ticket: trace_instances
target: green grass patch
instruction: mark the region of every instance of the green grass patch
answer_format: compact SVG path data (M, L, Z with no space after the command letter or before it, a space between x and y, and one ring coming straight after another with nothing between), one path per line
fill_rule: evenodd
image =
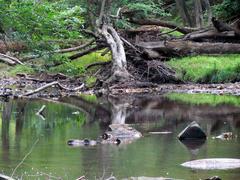
M6 76L16 76L16 74L20 73L29 74L33 74L35 72L33 68L27 65L17 65L12 68L8 68L10 69L4 71L6 74Z
M80 97L89 102L97 103L97 99L96 95L91 95L81 94Z
M49 69L50 72L58 73L59 72L72 76L76 76L83 75L86 73L86 69L87 65L97 62L104 62L109 61L111 60L111 56L112 55L108 54L104 56L101 56L102 51L97 51L84 56L76 60L72 61L67 61L63 64L59 66L55 67ZM96 71L97 67L93 67L88 72L92 73Z
M165 28L161 30L161 33L164 33L171 32L167 34L175 37L180 37L184 35L184 34L178 31L169 32L173 30L172 29L166 28Z
M95 85L97 78L93 76L87 76L85 79L85 83L87 87L91 88Z
M186 57L179 59L173 59L166 63L176 70L178 76L185 81L189 81L199 83L220 83L233 82L240 81L240 54L230 54L232 55L210 56L194 56Z
M193 94L175 93L171 93L164 95L169 99L175 101L182 102L187 104L196 105L206 105L215 106L223 104L226 104L235 106L240 107L240 97L236 96L225 95L221 96L220 95L202 94Z

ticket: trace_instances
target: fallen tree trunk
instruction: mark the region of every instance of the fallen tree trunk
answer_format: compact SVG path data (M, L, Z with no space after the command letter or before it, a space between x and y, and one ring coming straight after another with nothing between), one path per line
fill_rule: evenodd
M172 23L160 20L154 19L141 19L131 18L130 21L132 23L140 25L154 25L166 27L171 29L175 29L175 30L180 32L184 34L187 34L197 30L198 29L185 27L180 27Z
M236 36L235 32L233 31L217 32L219 31L213 30L207 30L209 31L199 32L195 32L188 34L183 38L186 40L195 40L210 39L214 39L219 38L224 39L231 38L235 38L239 39Z
M143 42L138 44L138 46L143 48L146 49L150 49L154 51L171 55L176 55L176 54L181 56L195 54L236 54L240 53L240 44L228 43L215 43L201 42L201 43L189 41L177 40L168 40L170 41L150 42Z

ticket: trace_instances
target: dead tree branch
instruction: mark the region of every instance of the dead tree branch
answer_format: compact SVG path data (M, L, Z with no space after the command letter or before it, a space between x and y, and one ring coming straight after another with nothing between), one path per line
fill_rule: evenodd
M14 57L4 54L0 53L0 60L1 60L10 65L20 64L23 65L23 63L18 59Z
M74 60L78 58L88 54L95 51L102 49L103 47L98 46L94 46L92 47L80 52L70 56L69 58L70 60Z
M62 49L54 51L54 53L64 53L76 51L83 49L89 46L95 42L95 40L92 40L82 45L70 48L64 49Z
M69 88L65 87L57 81L55 81L50 83L49 83L39 88L37 88L37 89L24 94L21 96L29 96L37 93L44 90L45 89L53 86L56 85L60 88L68 91L77 91L81 89L85 86L84 84L84 82L81 86L73 88Z
M98 62L90 64L86 66L86 69L88 69L92 67L101 65L102 66L112 63L109 61L107 62Z

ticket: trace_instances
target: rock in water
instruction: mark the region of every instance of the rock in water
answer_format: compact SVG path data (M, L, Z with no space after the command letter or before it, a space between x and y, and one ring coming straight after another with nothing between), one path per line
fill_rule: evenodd
M189 140L194 139L192 140L197 139L206 139L206 135L198 124L194 121L186 127L178 136L178 139L181 140Z
M214 158L212 159L204 159L189 161L182 164L181 164L182 166L194 169L209 170L220 170L233 169L240 168L240 159L224 158Z

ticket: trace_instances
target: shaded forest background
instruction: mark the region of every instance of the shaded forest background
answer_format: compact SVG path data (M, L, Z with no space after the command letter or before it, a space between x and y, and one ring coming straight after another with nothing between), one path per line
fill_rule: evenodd
M13 71L16 75L17 72L33 73L40 72L62 72L69 75L77 75L82 74L87 77L88 83L95 82L95 74L97 70L95 63L99 63L99 65L107 65L113 57L110 53L109 42L103 42L104 33L99 32L103 24L110 24L119 35L127 48L132 50L126 52L126 58L131 59L138 56L130 51L143 51L146 45L141 45L141 48L134 49L139 42L159 41L183 38L186 34L203 29L211 29L214 21L224 23L218 30L220 32L219 36L224 36L220 33L226 31L227 37L230 37L233 29L234 37L239 37L239 32L234 30L231 25L239 26L240 10L240 2L237 0L145 0L106 0L103 8L103 1L96 0L0 0L0 56L1 60L9 60L7 64L14 65L24 63L24 66L16 66ZM157 54L154 48L141 53L141 58L150 59L159 59L162 61L168 60L177 55L174 51L167 54ZM155 62L146 66L144 63L137 71L136 75L144 77L145 70L141 67L161 66L161 72L167 72L162 74L167 75L171 77L171 71L160 64ZM177 53L178 56L185 56L190 53L186 51ZM234 42L232 38L221 40L217 42ZM81 63L72 63L73 60L77 60L84 55ZM151 81L158 80L153 73ZM128 68L135 67L132 62ZM196 41L203 42L206 37L202 39ZM174 48L178 48L175 43L174 41ZM109 78L103 80L109 80Z

